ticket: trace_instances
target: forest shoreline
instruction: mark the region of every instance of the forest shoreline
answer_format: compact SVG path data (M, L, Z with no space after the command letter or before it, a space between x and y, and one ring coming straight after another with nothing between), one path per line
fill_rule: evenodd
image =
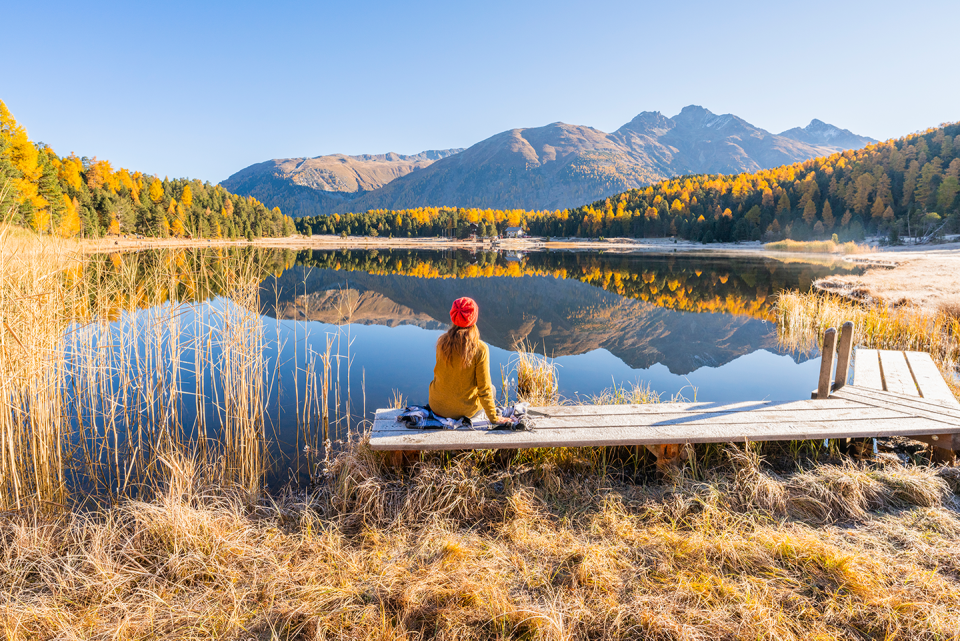
M310 236L292 235L287 237L250 240L110 237L79 241L83 253L123 252L157 248L184 248L250 246L285 249L416 249L526 252L539 250L600 251L607 253L654 253L695 252L716 255L752 255L770 257L790 262L801 261L845 260L863 265L867 271L858 275L839 275L817 281L816 288L850 298L902 305L908 304L931 309L960 300L960 242L931 245L886 247L870 253L854 255L772 251L759 242L723 243L703 244L686 240L614 238L599 240L581 238L559 239L528 238L500 240L496 245L490 241L453 240L442 238L394 238L323 235Z

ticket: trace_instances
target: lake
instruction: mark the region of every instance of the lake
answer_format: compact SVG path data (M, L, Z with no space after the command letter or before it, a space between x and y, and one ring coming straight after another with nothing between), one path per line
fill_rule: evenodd
M101 440L113 429L115 442L122 442L132 416L143 425L137 433L159 434L176 424L177 438L189 441L200 431L218 438L251 429L266 431L272 457L286 463L322 446L323 406L328 408L329 437L335 441L357 431L362 420L399 397L408 403L426 404L438 337L448 328L451 301L465 295L478 301L480 337L491 347L491 371L502 397L515 397L517 345L544 355L557 366L559 395L564 399L585 401L613 386L645 384L668 399L675 395L703 401L784 400L808 398L818 379L818 355L790 353L779 346L772 308L779 290L807 290L816 278L857 269L852 263L826 258L815 262L701 252L655 254L584 251L492 252L405 250L199 250L137 252L96 257L87 269L93 281L91 314L110 318L93 333L76 324L68 348L73 390L83 388L84 374L110 353L110 391L96 406L125 407L122 418L114 411L109 421L90 411L88 432ZM154 387L147 399L131 397ZM240 286L255 275L253 288Z

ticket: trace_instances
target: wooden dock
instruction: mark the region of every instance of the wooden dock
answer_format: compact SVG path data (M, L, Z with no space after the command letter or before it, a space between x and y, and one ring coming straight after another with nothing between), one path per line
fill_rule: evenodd
M661 464L668 464L681 455L686 444L727 442L850 439L895 436L913 437L933 445L942 457L960 449L960 407L928 353L858 349L855 356L853 385L846 384L852 349L852 325L847 324L840 339L836 378L832 376L837 333L828 334L824 345L820 384L812 399L787 401L763 401L732 403L669 403L634 405L599 405L531 407L528 413L535 420L534 432L475 430L417 430L407 428L394 419L400 410L378 410L370 437L370 448L380 451L404 452L433 450L509 449L542 447L645 446L656 454Z

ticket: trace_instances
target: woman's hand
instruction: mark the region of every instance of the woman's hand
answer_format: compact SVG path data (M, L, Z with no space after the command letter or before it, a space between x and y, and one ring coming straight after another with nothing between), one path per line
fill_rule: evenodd
M507 424L511 424L514 422L511 418L505 417L500 417L496 420L496 424L502 425Z

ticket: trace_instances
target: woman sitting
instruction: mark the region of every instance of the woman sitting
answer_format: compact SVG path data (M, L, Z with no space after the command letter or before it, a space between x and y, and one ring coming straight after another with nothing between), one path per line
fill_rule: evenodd
M433 379L429 387L429 406L434 413L441 417L458 419L464 417L475 418L483 410L491 424L509 423L509 419L499 417L495 405L495 391L491 381L489 366L489 346L481 341L477 327L478 309L476 302L470 298L465 297L455 300L449 314L453 325L437 342L436 361Z

